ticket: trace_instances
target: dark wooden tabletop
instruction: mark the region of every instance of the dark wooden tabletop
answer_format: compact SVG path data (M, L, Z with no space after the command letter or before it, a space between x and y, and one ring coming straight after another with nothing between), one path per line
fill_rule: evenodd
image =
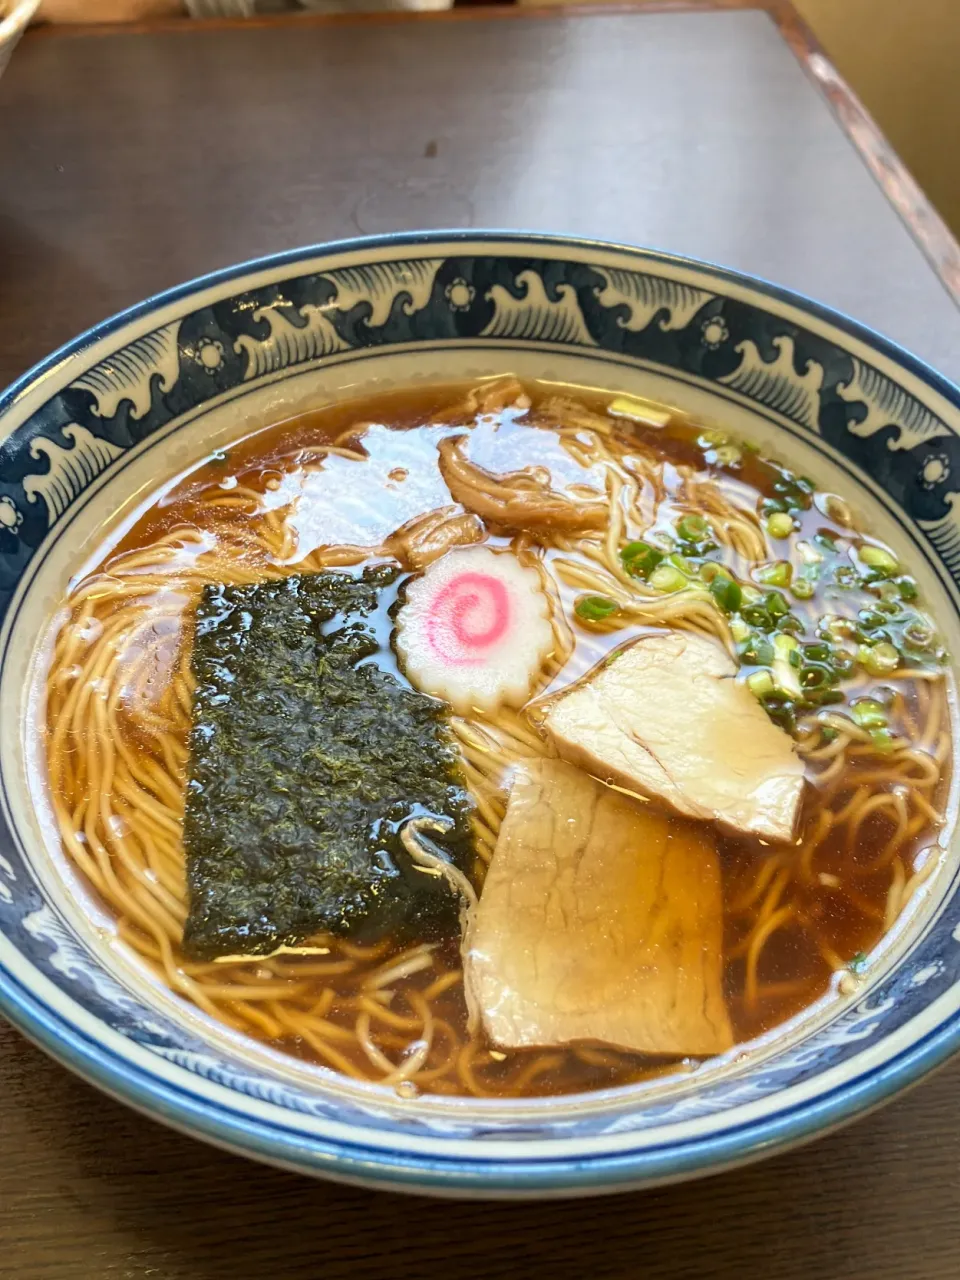
M0 384L80 329L158 289L238 259L309 241L415 226L469 225L549 229L652 244L763 274L852 312L960 378L960 314L948 288L957 283L957 248L825 60L818 58L780 0L769 0L781 21L726 0L719 10L597 14L474 13L434 19L336 20L88 35L34 34L25 40L0 84ZM954 1280L960 1268L960 1062L872 1118L801 1151L706 1182L593 1202L503 1206L435 1203L316 1184L225 1156L130 1113L71 1077L0 1023L0 1276L29 1280L254 1276L296 1278L454 1276L661 1277L744 1276Z

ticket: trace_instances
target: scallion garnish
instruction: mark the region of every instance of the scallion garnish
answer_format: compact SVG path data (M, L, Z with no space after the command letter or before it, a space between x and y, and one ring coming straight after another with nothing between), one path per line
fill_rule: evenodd
M576 616L584 621L595 622L606 620L618 612L618 606L614 600L598 595L581 596L576 602L575 609Z
M851 710L854 721L860 728L869 729L887 728L888 719L886 710L881 703L874 699L860 698L852 705Z
M668 594L682 590L689 584L689 579L674 563L664 562L651 573L648 580L651 587L663 593Z
M641 541L633 541L624 546L620 553L621 561L626 572L632 576L646 578L664 560L664 553L648 543Z
M860 546L858 553L860 561L876 573L889 577L899 572L899 564L895 557L885 548L870 544Z
M728 613L736 612L740 607L742 600L742 593L738 582L718 572L709 583L709 590L721 609Z

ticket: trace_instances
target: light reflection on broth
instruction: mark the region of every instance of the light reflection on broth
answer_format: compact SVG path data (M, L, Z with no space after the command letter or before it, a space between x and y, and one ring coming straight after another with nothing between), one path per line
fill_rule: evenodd
M856 616L862 593L840 570L858 561L842 505L818 500L791 510L791 539L773 539L761 503L783 497L783 473L760 457L676 419L659 428L606 413L606 397L558 397L554 389L530 385L530 415L509 383L495 383L474 395L465 387L436 387L334 406L273 426L215 455L158 499L71 591L47 681L47 742L52 803L67 852L116 918L119 935L174 989L220 1021L297 1056L359 1079L385 1082L404 1094L551 1095L619 1085L691 1068L688 1060L623 1052L600 1043L499 1051L467 1017L458 928L423 937L317 937L268 957L195 959L180 948L188 908L182 829L193 702L192 619L205 584L243 585L400 558L404 572L415 566L411 524L426 512L451 508L433 527L464 517L437 470L439 441L470 431L470 463L497 475L538 467L535 477L571 502L606 504L602 529L480 530L486 546L507 549L539 574L553 610L554 645L531 690L535 701L586 675L611 651L657 627L705 633L761 673L771 665L732 632L748 630L698 576L693 590L656 592L630 570L623 549L671 534L691 515L706 522L715 546L702 555L748 585L757 564L796 561L801 574L806 548L833 539L841 564L805 592L778 586L809 647L823 615ZM796 840L778 845L724 830L716 833L723 903L723 988L736 1043L748 1041L803 1010L829 989L837 971L857 970L935 867L949 776L950 720L945 682L935 662L906 660L879 675L856 663L837 685L843 700L799 713L773 698L770 708L792 729L808 780ZM501 708L451 717L467 786L474 797L472 883L480 891L504 815L513 768L555 753L524 709ZM375 626L382 648L374 660L402 680L389 640L393 614L381 613ZM578 600L611 601L610 617L577 617ZM875 666L885 655L868 636L865 650ZM812 656L801 676L820 669Z

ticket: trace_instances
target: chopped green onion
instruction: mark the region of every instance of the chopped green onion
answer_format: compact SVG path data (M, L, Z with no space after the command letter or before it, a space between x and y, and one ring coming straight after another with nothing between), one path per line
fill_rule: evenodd
M801 661L798 642L793 636L780 632L773 639L774 653L773 670L776 683L779 688L793 698L802 697L802 689L796 673L796 667Z
M748 625L740 616L732 618L729 625L732 637L736 643L740 644L744 642L750 637L751 633Z
M878 677L894 671L900 663L900 656L896 648L888 642L882 641L873 645L861 645L858 650L858 660L868 673Z
M712 448L725 445L729 443L729 436L725 431L714 429L709 429L701 432L698 438L698 442L702 448Z
M833 656L830 647L824 643L813 642L803 645L803 652L805 660L815 662L820 662L829 663Z
M747 678L746 683L751 692L759 699L761 699L775 690L774 680L769 670L760 670L752 673Z
M750 626L768 628L772 625L772 620L765 606L761 604L752 603L742 606L741 613L743 618Z
M731 582L735 581L730 570L725 566L714 561L707 560L701 563L699 573L701 579L709 585L713 583L716 578L720 578L727 582Z
M838 734L836 729L828 725L821 726L821 738L823 742L828 743L832 742L837 738Z
M764 636L760 634L753 634L742 643L740 655L747 664L758 666L768 666L772 664L774 657L774 649L772 643Z
M896 585L898 586L900 595L903 600L907 602L913 602L917 600L919 593L916 581L912 578L905 575L896 579Z
M853 636L856 630L855 624L848 618L838 615L831 615L827 614L821 619L819 630L821 634L825 633L835 641Z
M807 700L816 705L826 705L844 702L844 696L842 692L834 688L825 687L814 691L810 691L807 695Z
M797 636L802 635L805 630L803 622L794 614L789 613L780 617L775 624L778 632L788 633Z
M651 574L648 580L650 585L656 590L666 594L680 591L688 585L689 579L675 564L665 562L657 567Z
M602 621L612 616L618 612L618 606L614 600L598 595L586 595L579 598L575 605L575 613L582 620L592 622Z
M870 544L860 546L858 554L860 560L870 568L889 576L898 572L899 564L895 557L885 548Z
M804 600L812 598L815 593L815 583L804 577L800 577L794 581L791 588L792 592L796 598Z
M743 599L745 603L752 605L760 603L763 598L763 593L756 587L748 583L746 583L741 586Z
M634 541L627 544L620 552L621 561L626 572L634 577L646 577L664 560L664 553L646 542L640 541Z
M766 594L764 603L767 611L773 618L783 617L789 613L789 605L785 597L779 591L771 591Z
M762 705L772 721L792 735L796 729L796 711L793 701L777 690L761 699Z
M888 753L894 749L895 743L892 735L888 729L883 728L871 729L869 735L874 748L883 753Z
M853 673L856 663L856 657L843 648L839 648L834 652L833 665L838 678L842 679L848 677Z
M869 729L886 728L888 724L887 712L881 703L873 699L859 699L853 704L851 709L854 721L860 728Z
M829 674L826 668L818 665L804 667L800 679L804 691L818 689L829 683Z
M864 952L861 951L856 953L847 964L847 968L854 974L860 974L866 966L867 958Z
M722 465L731 466L739 464L742 459L741 449L733 445L722 445L716 449L714 454L716 462Z
M693 576L694 570L690 560L679 553L675 552L668 555L669 562L682 572L688 578Z
M836 553L839 549L835 540L827 534L820 533L814 536L814 541L817 546L830 553Z
M793 518L789 514L782 512L773 512L766 519L766 529L771 538L778 539L784 539L790 536L794 528Z
M847 589L857 585L857 580L855 572L851 565L837 565L834 571L834 583L839 587Z
M740 607L742 600L742 593L739 584L732 579L718 573L713 577L709 587L710 591L720 608L729 613L736 612Z
M710 532L709 525L703 516L696 514L689 514L683 516L676 524L676 529L679 536L684 542L699 542Z
M866 631L871 631L876 629L885 625L886 621L885 615L881 612L875 609L864 609L859 611L858 616L858 620L862 629Z
M756 571L756 579L765 585L783 588L789 587L792 579L792 565L787 561L779 560L764 565Z

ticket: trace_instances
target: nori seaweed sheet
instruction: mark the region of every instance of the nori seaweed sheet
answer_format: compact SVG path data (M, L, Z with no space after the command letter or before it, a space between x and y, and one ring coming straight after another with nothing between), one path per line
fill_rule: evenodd
M198 606L192 665L196 682L184 829L189 895L183 949L197 958L264 953L324 930L341 935L439 937L455 928L458 905L444 879L415 870L399 839L399 829L410 816L435 815L453 820L451 835L433 841L467 872L473 859L468 815L471 809L442 704L408 687L370 659L383 650L375 629L383 624L397 570L375 566L358 576L334 571L242 586L208 585Z

